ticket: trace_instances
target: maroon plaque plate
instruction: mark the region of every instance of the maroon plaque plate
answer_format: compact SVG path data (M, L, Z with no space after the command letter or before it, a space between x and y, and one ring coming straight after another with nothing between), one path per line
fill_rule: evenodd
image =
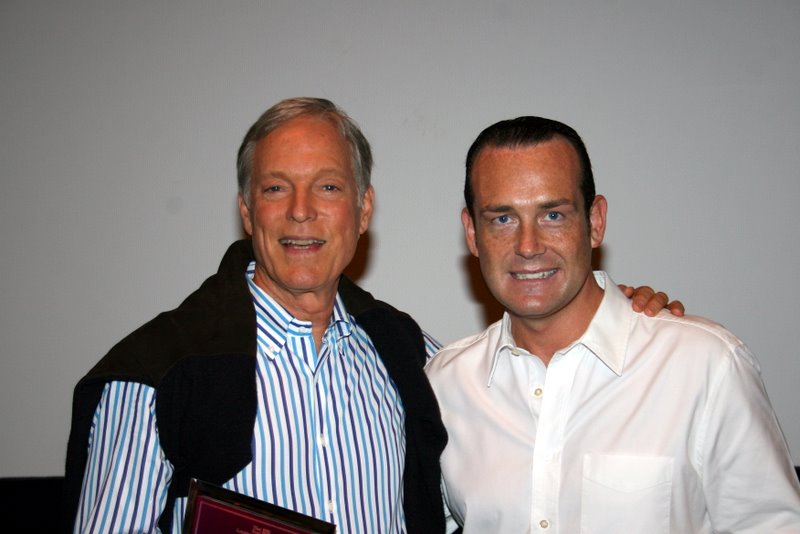
M335 525L282 507L264 502L193 478L190 487L183 532L187 534L332 534L336 532Z

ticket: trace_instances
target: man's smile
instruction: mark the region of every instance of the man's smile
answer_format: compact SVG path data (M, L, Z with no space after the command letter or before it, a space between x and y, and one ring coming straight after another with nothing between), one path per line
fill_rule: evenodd
M313 246L320 246L326 243L324 240L309 238L304 239L296 238L283 238L279 240L280 244L287 247L304 248L309 248Z
M534 272L512 272L511 275L514 279L519 280L529 280L544 279L549 278L555 275L558 269L552 269L550 270Z

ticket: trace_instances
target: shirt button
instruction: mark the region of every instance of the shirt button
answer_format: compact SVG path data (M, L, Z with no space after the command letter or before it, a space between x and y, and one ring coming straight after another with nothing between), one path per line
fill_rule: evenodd
M545 529L549 528L550 524L548 523L550 522L545 519L544 519L539 522L539 526L543 529Z
M320 434L318 438L318 442L321 447L323 447L323 448L328 446L328 441L325 435Z
M335 505L335 503L331 500L329 500L326 505L326 508L329 513L334 513L336 508Z
M520 351L518 349L514 348L511 350L512 355L517 356L521 355L520 354Z
M533 393L535 397L539 398L540 397L543 395L543 389L541 388L536 388Z

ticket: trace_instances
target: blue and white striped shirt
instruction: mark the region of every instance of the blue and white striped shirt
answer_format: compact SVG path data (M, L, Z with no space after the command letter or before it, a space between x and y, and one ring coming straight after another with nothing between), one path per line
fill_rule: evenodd
M257 381L258 407L253 436L253 461L223 487L335 523L340 533L406 532L402 501L402 481L405 449L403 408L398 393L370 339L348 313L338 297L319 351L316 350L310 323L293 317L252 282L253 264L249 266L247 276L257 315ZM79 533L156 532L173 470L159 444L155 418L155 389L138 383L114 382L107 384L95 414L89 441L89 455L75 529ZM173 513L173 533L180 533L187 499L177 499ZM430 357L438 348L438 344L426 335L426 348Z

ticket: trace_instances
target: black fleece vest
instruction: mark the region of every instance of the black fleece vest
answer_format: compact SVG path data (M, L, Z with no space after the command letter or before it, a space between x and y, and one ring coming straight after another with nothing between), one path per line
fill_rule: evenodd
M248 239L234 243L223 258L218 273L210 277L176 309L161 314L118 343L76 386L73 401L73 419L68 446L65 477L64 530L70 532L76 516L81 484L87 460L87 444L93 414L106 383L116 380L140 383L156 388L156 415L161 446L175 470L159 525L163 532L170 532L174 499L187 495L190 478L195 477L220 485L233 477L251 461L251 442L257 406L255 379L256 362L255 313L243 272L254 256ZM406 454L403 479L404 505L408 534L445 532L440 482L439 457L447 441L434 395L423 372L426 355L421 331L411 317L376 299L343 276L338 289L348 312L369 335L398 390L405 410Z

